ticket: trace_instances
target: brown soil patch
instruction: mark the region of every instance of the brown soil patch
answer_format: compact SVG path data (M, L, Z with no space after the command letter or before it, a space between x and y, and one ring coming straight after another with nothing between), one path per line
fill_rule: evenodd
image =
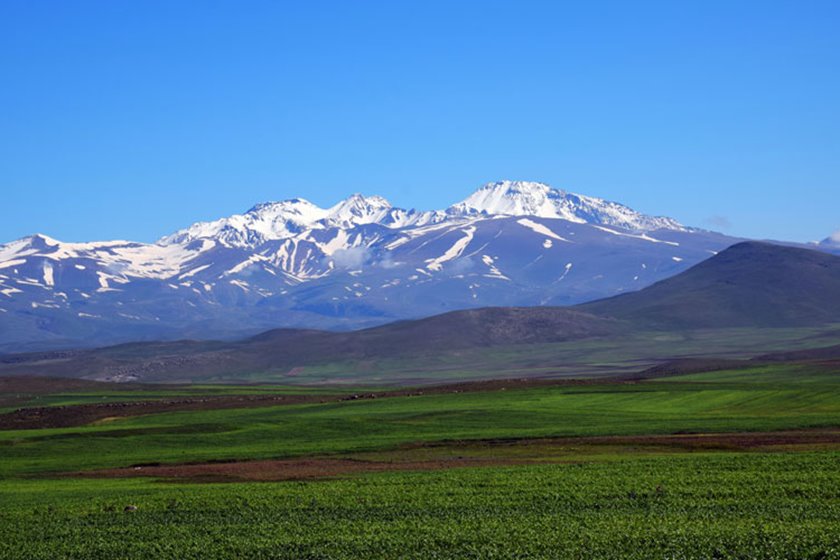
M394 397L406 397L436 394L489 391L561 385L585 385L601 383L606 381L579 380L512 379L468 382L427 387L420 389L407 389L373 392L361 392L338 395L308 394L280 395L261 395L186 397L155 400L100 403L60 406L23 408L0 415L0 430L17 430L74 427L86 425L107 418L125 417L168 412L257 407L335 402Z
M72 474L76 476L114 478L149 477L194 482L278 481L329 478L353 474L374 472L432 470L460 467L523 463L525 461L459 458L451 459L416 461L369 461L341 458L317 458L310 458L275 460L264 460L172 465L144 465L118 469L110 469Z
M104 403L24 408L0 415L0 430L18 430L73 427L87 425L101 420L158 413L181 411L234 408L296 404L323 401L321 397L289 395L254 396L204 397L198 398L190 397L144 401Z
M814 430L791 430L768 432L696 433L665 434L622 436L608 436L508 439L468 441L422 442L405 445L402 449L431 448L445 448L467 446L478 444L485 448L560 447L606 446L666 448L701 451L706 450L731 450L735 451L768 450L778 447L793 446L840 445L840 429L816 429Z
M38 376L0 376L0 406L13 406L26 401L37 395L45 395L63 392L88 391L102 391L116 388L113 384L109 383L70 378L61 378ZM130 390L153 387L134 383L128 383L119 386L119 390Z
M146 465L73 473L69 476L116 478L147 477L192 482L277 481L329 478L369 472L430 470L462 467L505 466L544 463L567 463L596 460L599 455L677 453L712 451L769 452L840 446L840 430L797 430L792 431L766 432L583 437L419 443L404 445L397 449L358 454L342 457L311 457L271 460L209 462L196 464Z

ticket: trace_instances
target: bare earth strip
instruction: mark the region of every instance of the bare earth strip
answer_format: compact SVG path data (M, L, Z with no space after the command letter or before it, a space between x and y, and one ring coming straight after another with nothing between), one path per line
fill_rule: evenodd
M22 408L0 415L0 430L15 430L74 427L87 425L102 419L181 411L190 411L323 403L365 399L416 396L434 394L492 391L510 389L567 385L587 385L608 383L606 380L555 380L507 379L499 380L468 382L427 387L420 389L408 389L374 392L364 392L335 395L313 394L183 397L168 399Z
M827 430L801 430L762 432L552 438L424 443L410 444L392 450L341 457L310 457L270 460L236 461L162 465L139 465L123 468L68 473L69 476L104 478L146 477L193 482L277 481L328 478L369 472L434 470L463 467L505 466L541 463L566 463L600 459L630 450L637 455L647 454L734 451L784 452L798 450L840 448L840 429Z

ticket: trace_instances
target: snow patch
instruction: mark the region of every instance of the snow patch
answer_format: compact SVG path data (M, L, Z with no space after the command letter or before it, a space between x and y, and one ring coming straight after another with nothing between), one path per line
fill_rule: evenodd
M4 262L0 263L0 269L7 268L27 263L26 259L13 259L15 260L11 260Z
M44 261L43 266L43 275L44 281L47 286L53 286L55 285L53 265L48 261Z
M567 263L564 268L564 272L563 273L557 280L557 282L561 281L568 275L571 270L573 266L573 263Z
M118 313L118 315L124 318L126 318L136 320L142 320L142 317L135 315L122 313Z
M443 263L453 260L461 255L472 240L476 229L473 225L461 230L465 235L459 239L442 255L436 258L427 260L427 269L437 271L441 270Z
M500 279L510 281L510 278L505 275L496 267L494 258L488 255L482 255L482 261L490 270L490 274L484 274L485 277L492 278Z
M673 246L678 246L681 244L674 242L656 239L651 237L646 234L632 234L620 232L604 227L596 225L592 225L597 229L618 236L640 239L651 242L656 243L662 243L667 244Z
M321 250L328 256L332 255L337 251L343 249L347 249L353 246L349 242L349 234L344 230L337 230L335 237L325 244L320 245Z
M517 223L537 233L557 240L571 243L572 242L558 235L545 226L529 219L519 219Z
M224 272L222 276L227 276L239 273L243 271L249 267L259 262L264 261L270 260L261 255L253 255L241 262L225 272Z
M203 271L207 269L212 265L207 264L195 268L181 275L177 278L182 279L194 276L194 275Z

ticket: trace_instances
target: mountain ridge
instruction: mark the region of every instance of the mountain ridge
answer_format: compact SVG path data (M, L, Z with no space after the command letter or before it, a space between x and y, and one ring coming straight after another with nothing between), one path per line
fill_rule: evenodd
M333 363L385 363L397 359L411 366L413 358L421 357L429 369L461 352L520 348L517 356L529 356L531 346L574 341L600 340L608 355L594 356L597 362L609 361L614 348L640 343L640 332L654 338L683 332L690 341L692 331L741 327L775 330L799 327L831 327L840 315L840 257L811 250L747 241L735 245L680 274L633 293L572 307L491 307L450 312L422 319L405 321L349 332L290 329L273 329L235 342L193 341L135 343L91 350L0 356L0 373L80 376L94 379L129 380L185 380L199 371L207 378L225 377L230 379L256 372L274 372L281 376L293 375L296 369ZM801 289L790 291L788 297L779 298L779 286L787 285L804 270L813 270L813 279ZM647 361L677 356L670 343L657 347L668 354L644 356ZM563 360L550 352L529 365L541 372L546 365L539 360ZM765 345L760 354L779 348Z
M488 306L568 305L636 289L679 272L738 240L724 235L684 226L669 218L647 216L620 204L552 188L542 183L503 181L486 184L464 200L444 210L424 211L400 209L381 197L355 194L326 209L301 198L257 204L244 214L194 224L151 244L126 241L64 243L41 234L0 246L0 350L55 347L188 336L232 338L274 327L353 329L453 310Z
M199 222L160 239L159 243L166 244L220 236L222 228L231 228L265 234L264 241L290 237L301 230L278 229L273 231L266 222L291 222L303 228L324 229L333 226L345 228L373 223L392 228L400 228L435 224L447 219L471 219L483 216L529 216L564 219L577 222L613 226L634 231L649 231L657 229L684 230L684 226L671 218L647 216L618 203L552 188L546 184L537 182L505 180L486 184L465 199L442 210L425 211L395 207L386 199L378 195L368 196L356 193L328 208L322 208L302 198L256 204L247 212L208 222Z

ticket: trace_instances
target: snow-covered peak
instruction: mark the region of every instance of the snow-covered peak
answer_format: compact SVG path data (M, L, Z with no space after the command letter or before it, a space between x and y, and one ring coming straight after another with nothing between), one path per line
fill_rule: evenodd
M125 245L129 243L124 241L95 242L91 243L66 243L43 234L37 233L0 245L0 264L12 260L34 256L48 256L56 259L71 256L76 256L76 252L85 250L95 246L109 248L119 245Z
M669 218L648 216L635 211L624 205L598 198L581 195L553 188L545 183L521 181L500 181L483 186L463 201L450 207L447 212L451 215L480 216L508 215L513 216L533 216L547 218L558 218L580 223L586 223L619 227L632 230L645 231L660 229L683 230L684 226Z
M56 246L61 244L61 241L58 240L44 234L37 233L23 239L26 240L33 245L40 246Z
M313 223L321 219L327 214L327 210L321 208L307 200L302 198L293 199L276 202L267 202L258 204L251 208L246 214L252 215L262 220L275 220L279 219L288 220L293 220L301 224L306 224Z
M231 246L247 246L271 239L282 239L293 235L324 219L328 214L328 210L323 209L304 199L298 198L277 202L260 203L244 214L239 214L209 222L199 222L162 239L158 242L165 245L188 243L197 239L214 239Z
M835 248L840 248L840 230L838 230L822 241L821 244L827 246Z
M328 210L328 215L321 223L327 226L344 228L373 223L394 229L420 226L438 223L450 217L443 211L419 211L412 209L408 210L392 206L389 201L380 196L372 196L368 197L358 194L354 194Z
M60 242L48 236L41 234L33 234L33 235L25 237L0 245L0 262L24 254L32 254L50 247L58 246Z
M274 239L287 237L310 227L328 216L329 211L301 198L283 201L258 204L245 214L244 226L258 233L263 239Z
M77 270L97 269L113 277L162 278L176 274L186 262L195 257L197 253L179 245L147 244L120 240L97 242L62 242L41 234L35 234L0 246L0 269L18 267L28 272L33 279L36 275L32 275L32 266L52 270L55 263L77 264ZM49 279L46 284L52 285L52 271Z
M553 189L545 184L536 182L516 181L501 181L486 184L460 203L454 205L449 209L451 213L498 215L524 215L542 217L557 217L555 207L550 198Z
M328 224L346 228L363 224L378 223L384 220L392 210L392 206L387 200L380 196L374 196L366 197L360 194L356 193L329 209L325 217Z
M258 204L244 214L239 214L209 222L200 222L161 239L159 245L185 245L199 239L210 239L232 247L252 247L266 241L292 238L305 231L329 228L349 229L359 225L378 224L391 228L401 228L439 222L447 218L444 212L420 212L395 208L384 197L355 194L325 210L308 201L300 198L283 201Z
M619 227L639 231L662 229L684 229L679 223L668 218L646 216L620 204L555 189L544 183L520 181L501 181L485 185L463 201L444 211L425 211L407 210L394 207L383 197L354 194L325 210L302 198L258 204L247 212L213 221L196 223L158 241L163 245L185 245L199 239L212 240L231 247L253 247L267 241L292 238L307 231L330 228L349 229L360 225L375 224L394 229L423 226L454 219L466 220L492 216L528 216L563 219L575 222Z

